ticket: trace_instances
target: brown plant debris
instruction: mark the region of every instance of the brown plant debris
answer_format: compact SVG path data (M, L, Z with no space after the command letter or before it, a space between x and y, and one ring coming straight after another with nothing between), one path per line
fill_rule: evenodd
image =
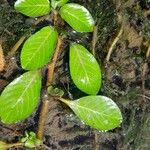
M98 27L96 25L94 28L92 40L91 50L93 55L95 56L95 49L98 38L97 33L98 35Z
M143 98L141 102L140 103L142 104L139 104L143 107L141 108L144 108L144 104L146 100L145 97L145 77L147 72L148 66L147 60L150 56L150 45L147 50L145 63L143 64L142 75L142 88Z
M4 69L5 64L5 60L3 52L2 45L0 43L0 71L3 71Z
M24 41L26 39L26 35L23 35L11 49L9 53L10 56L14 56L16 53L16 52L21 45Z
M110 58L114 48L119 40L120 40L120 38L123 32L123 27L122 25L119 31L119 32L114 40L111 45L108 51L108 53L106 57L106 62L109 62Z

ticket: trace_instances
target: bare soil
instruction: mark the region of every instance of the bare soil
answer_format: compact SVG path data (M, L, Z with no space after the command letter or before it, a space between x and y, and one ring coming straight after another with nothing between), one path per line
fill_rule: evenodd
M98 40L96 46L96 57L102 67L103 77L103 85L99 94L105 95L110 97L117 103L121 110L124 118L121 126L114 130L107 132L100 132L92 129L79 121L68 107L59 102L55 101L49 97L50 103L45 127L44 146L39 149L48 150L150 150L150 76L150 63L149 58L146 58L146 53L150 43L150 4L149 0L94 0L71 0L72 2L76 2L81 4L88 8L92 14L98 26ZM35 26L35 19L26 17L15 11L13 7L14 0L0 0L0 42L2 45L6 61L4 72L0 72L0 92L15 78L24 72L20 66L19 53L20 55L21 46L15 55L11 57L8 54L11 49L15 44L26 32L28 37L29 36L42 27L51 24L51 18L45 18ZM57 66L55 70L55 85L64 89L66 98L77 98L86 95L77 89L70 78L68 66L68 46L66 42L65 47L57 63ZM30 131L31 130L36 132L38 122L40 107L40 103L39 106L32 116L25 120L17 124L7 126L7 125L0 123L0 140L3 140L7 142L16 142L23 135L26 130ZM88 34L75 33L67 26L69 41L76 41L82 43L88 47L91 45L92 35ZM111 45L120 29L121 25L123 26L123 33L114 48L109 62L106 62L106 56ZM143 72L143 67L146 66L144 73ZM121 20L117 18L121 15ZM41 101L44 95L44 93L41 97ZM21 150L25 148L17 148Z

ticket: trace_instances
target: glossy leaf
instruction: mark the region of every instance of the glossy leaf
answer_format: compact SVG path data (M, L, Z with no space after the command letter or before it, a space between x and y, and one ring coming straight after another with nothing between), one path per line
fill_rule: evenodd
M81 45L79 44L72 44L70 47L70 70L72 79L77 87L82 91L88 94L95 95L97 94L100 88L101 84L101 71L99 65L93 55L85 48Z
M94 27L94 21L91 15L87 9L80 5L79 4L69 3L70 4L65 4L60 10L60 14L63 19L75 30L79 32L92 32Z
M49 13L51 9L50 7L50 3L49 0L17 0L15 4L15 9L19 12L27 16L34 17L36 17L44 15Z
M61 99L60 100L67 104L82 121L93 128L104 131L111 130L119 126L122 121L122 115L120 110L116 104L109 98L104 96L87 96L74 101L72 101Z
M51 5L55 10L58 5L58 7L62 6L68 2L70 0L51 0Z
M15 123L20 121L28 117L34 110L38 103L39 98L40 94L41 86L41 73L40 75L39 71L30 71L26 73L25 73L13 81L5 88L0 97L0 117L2 122L8 124Z
M56 30L55 32L54 28L48 26L41 29L41 30L37 32L28 39L23 46L23 48L21 52L21 65L23 69L30 70L34 70L40 68L41 68L50 60L52 56L56 45L57 39L58 36Z

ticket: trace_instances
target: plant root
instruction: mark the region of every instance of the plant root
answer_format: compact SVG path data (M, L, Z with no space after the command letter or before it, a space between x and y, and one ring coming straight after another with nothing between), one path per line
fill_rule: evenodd
M123 25L122 25L119 31L119 32L114 40L111 45L108 51L108 53L106 57L106 62L109 62L110 58L114 48L119 40L123 32Z

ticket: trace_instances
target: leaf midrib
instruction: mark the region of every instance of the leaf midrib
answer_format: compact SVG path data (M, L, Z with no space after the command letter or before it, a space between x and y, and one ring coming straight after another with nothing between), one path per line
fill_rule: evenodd
M90 27L84 22L86 21L83 21L79 19L77 19L79 18L74 15L70 13L68 13L70 12L65 10L64 12L69 14L71 16L78 20L78 21L82 23L88 28Z
M13 108L20 102L19 99L23 99L22 98L32 83L35 78L36 78L37 74L35 74L27 86L19 97L15 104L14 104L12 108Z
M20 8L33 7L31 8L36 7L47 7L50 6L46 4L42 5L44 4L38 5L40 4L36 5L34 5L30 4L32 5L20 6L18 7ZM16 7L17 7L17 6L16 5Z
M68 104L74 108L78 107L79 108L83 109L84 111L84 109L88 111L92 112L101 116L104 116L102 115L109 117L109 115L107 115L101 112L95 111L91 109L90 109L87 107L82 106L77 104L78 103L72 102ZM115 117L114 119L116 119Z
M81 58L79 53L80 53L76 47L75 46L75 50L79 59L80 63L81 61L81 65L83 69L83 70L85 73L86 79L87 77L88 83L90 81L86 70L83 62Z
M28 65L36 54L37 54L38 51L39 53L40 48L45 44L45 40L46 42L47 40L51 34L51 32L50 32L43 42L41 40L42 44L37 48L37 49L31 57L28 62L29 63L25 63L27 64L23 67L27 67Z

